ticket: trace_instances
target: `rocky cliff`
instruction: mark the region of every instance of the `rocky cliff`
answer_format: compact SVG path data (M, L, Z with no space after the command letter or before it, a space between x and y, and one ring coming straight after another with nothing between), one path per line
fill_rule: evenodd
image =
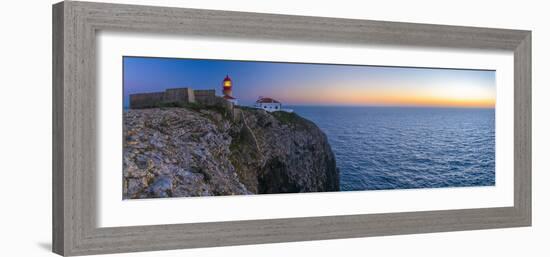
M243 107L230 110L219 108L180 107L174 108L128 110L124 115L124 143L123 166L124 186L123 195L125 199L166 197L250 194L303 192L339 191L339 176L334 156L323 132L313 123L295 114L282 112L269 113L262 110Z

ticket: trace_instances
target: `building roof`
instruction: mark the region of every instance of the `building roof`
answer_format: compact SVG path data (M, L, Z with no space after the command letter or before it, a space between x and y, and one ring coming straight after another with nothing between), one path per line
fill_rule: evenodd
M227 74L223 81L225 82L226 81L231 81L231 79Z
M263 97L259 98L256 102L257 103L280 103L280 102L274 99L267 97Z

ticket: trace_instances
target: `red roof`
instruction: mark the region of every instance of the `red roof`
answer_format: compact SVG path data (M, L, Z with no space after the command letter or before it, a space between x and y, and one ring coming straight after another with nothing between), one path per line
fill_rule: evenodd
M255 102L258 103L280 103L280 102L274 99L266 97L263 97L259 99Z
M231 81L231 79L227 74L223 81L225 82L226 81Z

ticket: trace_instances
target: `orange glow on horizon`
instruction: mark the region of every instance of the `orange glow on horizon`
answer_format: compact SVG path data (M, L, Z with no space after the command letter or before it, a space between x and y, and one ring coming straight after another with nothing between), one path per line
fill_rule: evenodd
M350 87L342 86L338 89L329 87L325 90L318 90L313 94L308 90L300 90L297 86L295 92L291 95L282 95L276 96L281 100L290 104L311 104L334 105L371 105L390 106L445 107L486 108L494 108L496 103L494 90L490 90L480 89L474 86L465 85L448 88L441 88L409 89L385 87L361 87Z

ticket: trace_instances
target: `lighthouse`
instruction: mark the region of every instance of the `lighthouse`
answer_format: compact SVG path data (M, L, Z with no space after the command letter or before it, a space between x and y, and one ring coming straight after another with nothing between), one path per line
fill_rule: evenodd
M222 86L223 98L230 102L231 102L236 105L237 104L237 100L233 95L232 93L233 83L231 79L227 74L226 76L222 82Z

